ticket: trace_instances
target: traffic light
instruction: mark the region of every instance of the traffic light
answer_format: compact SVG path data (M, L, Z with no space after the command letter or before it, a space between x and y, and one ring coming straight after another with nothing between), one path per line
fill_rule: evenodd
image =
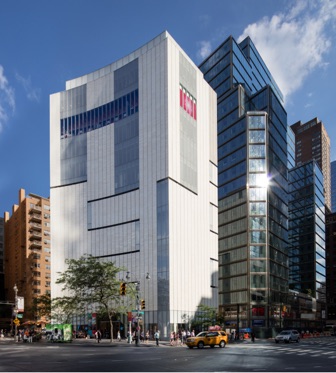
M121 283L120 286L120 295L126 295L126 283Z
M145 300L141 300L141 308L142 310L145 309Z

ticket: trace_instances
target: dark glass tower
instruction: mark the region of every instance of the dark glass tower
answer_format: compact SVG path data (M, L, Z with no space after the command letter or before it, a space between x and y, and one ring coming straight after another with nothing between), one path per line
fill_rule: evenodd
M336 161L332 161L330 164L331 172L331 212L334 213L336 212Z
M325 217L324 180L321 169L315 160L289 170L289 194L290 198L289 203L289 269L289 288L294 291L307 294L316 300L316 314L311 319L314 324L309 324L317 328L321 328L320 322L326 316L322 314L322 310L325 310L326 294L326 247L325 240L326 236L325 227Z
M289 188L290 192L289 211L289 240L291 244L289 253L290 261L290 289L302 292L309 292L314 297L325 300L325 278L326 274L325 251L325 211L324 202L323 179L322 172L315 161L311 161L301 166L296 167L289 171Z
M326 298L328 302L327 305L327 316L328 324L336 324L336 275L335 271L336 265L336 213L333 213L326 216Z
M249 36L239 44L230 36L200 66L205 78L217 93L218 123L218 166L219 254L219 307L225 318L227 328L253 328L258 335L268 335L272 327L281 326L281 310L288 292L288 221L287 138L287 115L283 105L283 96Z

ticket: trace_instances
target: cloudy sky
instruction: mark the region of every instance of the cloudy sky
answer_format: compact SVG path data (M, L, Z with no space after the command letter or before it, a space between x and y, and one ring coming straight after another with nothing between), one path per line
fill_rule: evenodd
M323 121L331 139L331 158L336 161L336 132L332 86L336 80L336 0L168 0L59 0L55 1L35 0L1 0L0 15L0 147L2 156L0 166L0 216L5 211L10 211L18 199L18 189L23 188L28 192L49 197L49 95L65 89L65 81L86 74L104 66L134 51L166 29L197 65L231 34L238 42L249 34L266 63L284 95L289 125L300 120L304 122L316 117Z

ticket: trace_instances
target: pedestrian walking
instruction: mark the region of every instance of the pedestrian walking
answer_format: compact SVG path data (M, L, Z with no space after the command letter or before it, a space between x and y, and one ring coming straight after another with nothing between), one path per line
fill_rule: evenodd
M100 343L101 338L101 334L100 330L97 330L95 334L95 336L97 343Z
M159 346L160 332L159 330L155 332L154 337L156 341L156 345Z
M149 338L149 331L148 329L145 336L146 344L148 344Z
M174 334L173 330L170 334L170 345L173 346L174 344Z
M185 330L183 330L182 333L182 344L185 344L186 342L186 340L187 336L186 338L187 335Z
M251 340L254 344L255 340L255 335L253 331L251 334Z
M117 333L117 338L120 343L121 341L121 337L119 329Z

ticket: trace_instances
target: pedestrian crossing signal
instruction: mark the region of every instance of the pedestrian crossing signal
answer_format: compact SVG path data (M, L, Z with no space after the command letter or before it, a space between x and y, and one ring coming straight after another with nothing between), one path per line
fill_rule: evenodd
M145 300L141 300L141 308L142 310L145 309Z
M120 286L120 295L124 295L122 296L126 295L126 283L121 283Z

